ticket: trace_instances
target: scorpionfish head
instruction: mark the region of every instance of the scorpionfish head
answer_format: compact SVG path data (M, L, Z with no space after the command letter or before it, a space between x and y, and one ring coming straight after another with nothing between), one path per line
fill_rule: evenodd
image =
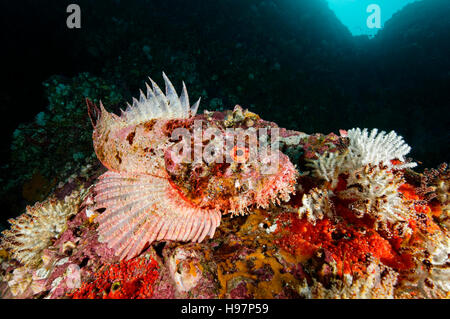
M245 214L253 206L267 208L270 203L279 204L281 199L287 201L290 193L294 192L297 173L296 169L287 156L278 150L267 145L267 141L260 141L257 130L238 127L229 127L225 128L224 121L211 119L205 121L200 118L191 122L192 126L188 128L183 128L185 134L180 134L179 127L173 139L174 143L166 149L164 156L164 165L172 184L186 200L203 209L217 209L233 215Z

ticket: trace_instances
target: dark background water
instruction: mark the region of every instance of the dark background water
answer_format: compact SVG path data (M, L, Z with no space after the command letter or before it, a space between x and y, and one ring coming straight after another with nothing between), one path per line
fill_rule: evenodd
M82 145L81 153L91 151L90 140L80 130L89 129L82 99L76 99L75 106L83 110L79 118L72 109L63 110L66 118L74 122L73 134L67 139L67 124L33 124L36 114L43 112L50 115L53 101L43 82L55 75L73 91L79 83L70 80L87 71L94 82L101 79L114 86L123 101L137 95L148 75L161 84L161 71L165 71L178 89L183 79L193 100L202 96L201 110L230 109L237 103L284 127L311 133L317 132L328 133L342 128L363 127L396 130L412 147L411 156L425 167L431 167L448 160L449 142L450 68L450 0L427 0L409 5L393 16L373 39L352 36L323 0L281 0L277 1L243 0L88 1L22 0L0 4L2 83L0 87L0 106L2 114L1 136L2 194L2 219L19 214L24 206L38 199L23 196L24 184L37 174L47 180L61 177L63 164L73 160L72 153ZM20 134L32 135L38 130L47 134L47 142L33 146L28 138L11 152L14 131L21 122L26 128ZM66 6L73 2L81 6L81 29L68 29L66 25ZM91 98L97 100L106 98L95 93Z

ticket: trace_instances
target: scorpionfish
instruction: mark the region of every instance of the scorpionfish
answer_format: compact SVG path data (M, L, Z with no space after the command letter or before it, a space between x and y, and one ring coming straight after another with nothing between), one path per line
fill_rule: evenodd
M227 113L206 111L201 115L196 115L200 100L191 106L184 81L180 97L163 72L166 89L165 95L151 78L151 87L147 84L147 95L140 91L140 100L135 99L120 116L107 112L102 103L98 106L87 100L88 110L93 126L93 143L96 156L109 171L100 176L94 187L94 209L101 213L96 217L100 242L105 242L122 259L129 259L138 255L154 241L185 241L200 242L207 237L212 238L223 214L241 215L250 212L252 207L263 207L289 200L290 194L294 192L298 173L288 157L277 149L269 151L270 142L255 139L249 132L269 125L255 114L236 106L234 110ZM254 150L253 146L257 147L259 156L250 156Z

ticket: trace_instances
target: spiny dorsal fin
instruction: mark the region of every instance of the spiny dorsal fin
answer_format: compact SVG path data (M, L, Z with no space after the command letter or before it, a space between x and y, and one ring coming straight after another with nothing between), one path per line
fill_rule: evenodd
M127 107L126 111L122 113L121 118L129 124L136 124L159 118L164 119L189 118L195 115L198 109L200 99L191 107L189 103L189 99L184 81L181 96L179 97L173 85L163 71L163 78L165 82L166 90L166 94L164 94L157 84L150 78L149 78L151 86L146 83L147 93L146 95L141 90L139 100L133 97L133 103Z
M93 127L95 128L96 125L100 117L100 110L97 105L96 105L88 98L86 98L86 103L88 110L88 114L91 121Z

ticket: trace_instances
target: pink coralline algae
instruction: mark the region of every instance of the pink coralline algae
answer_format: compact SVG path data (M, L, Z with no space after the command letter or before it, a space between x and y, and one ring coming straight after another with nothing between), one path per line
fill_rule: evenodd
M338 151L340 146L344 143L336 134L332 133L327 135L319 134L313 134L306 137L302 139L301 143L305 154L305 158L310 159L316 158L321 155L327 152L332 153Z

